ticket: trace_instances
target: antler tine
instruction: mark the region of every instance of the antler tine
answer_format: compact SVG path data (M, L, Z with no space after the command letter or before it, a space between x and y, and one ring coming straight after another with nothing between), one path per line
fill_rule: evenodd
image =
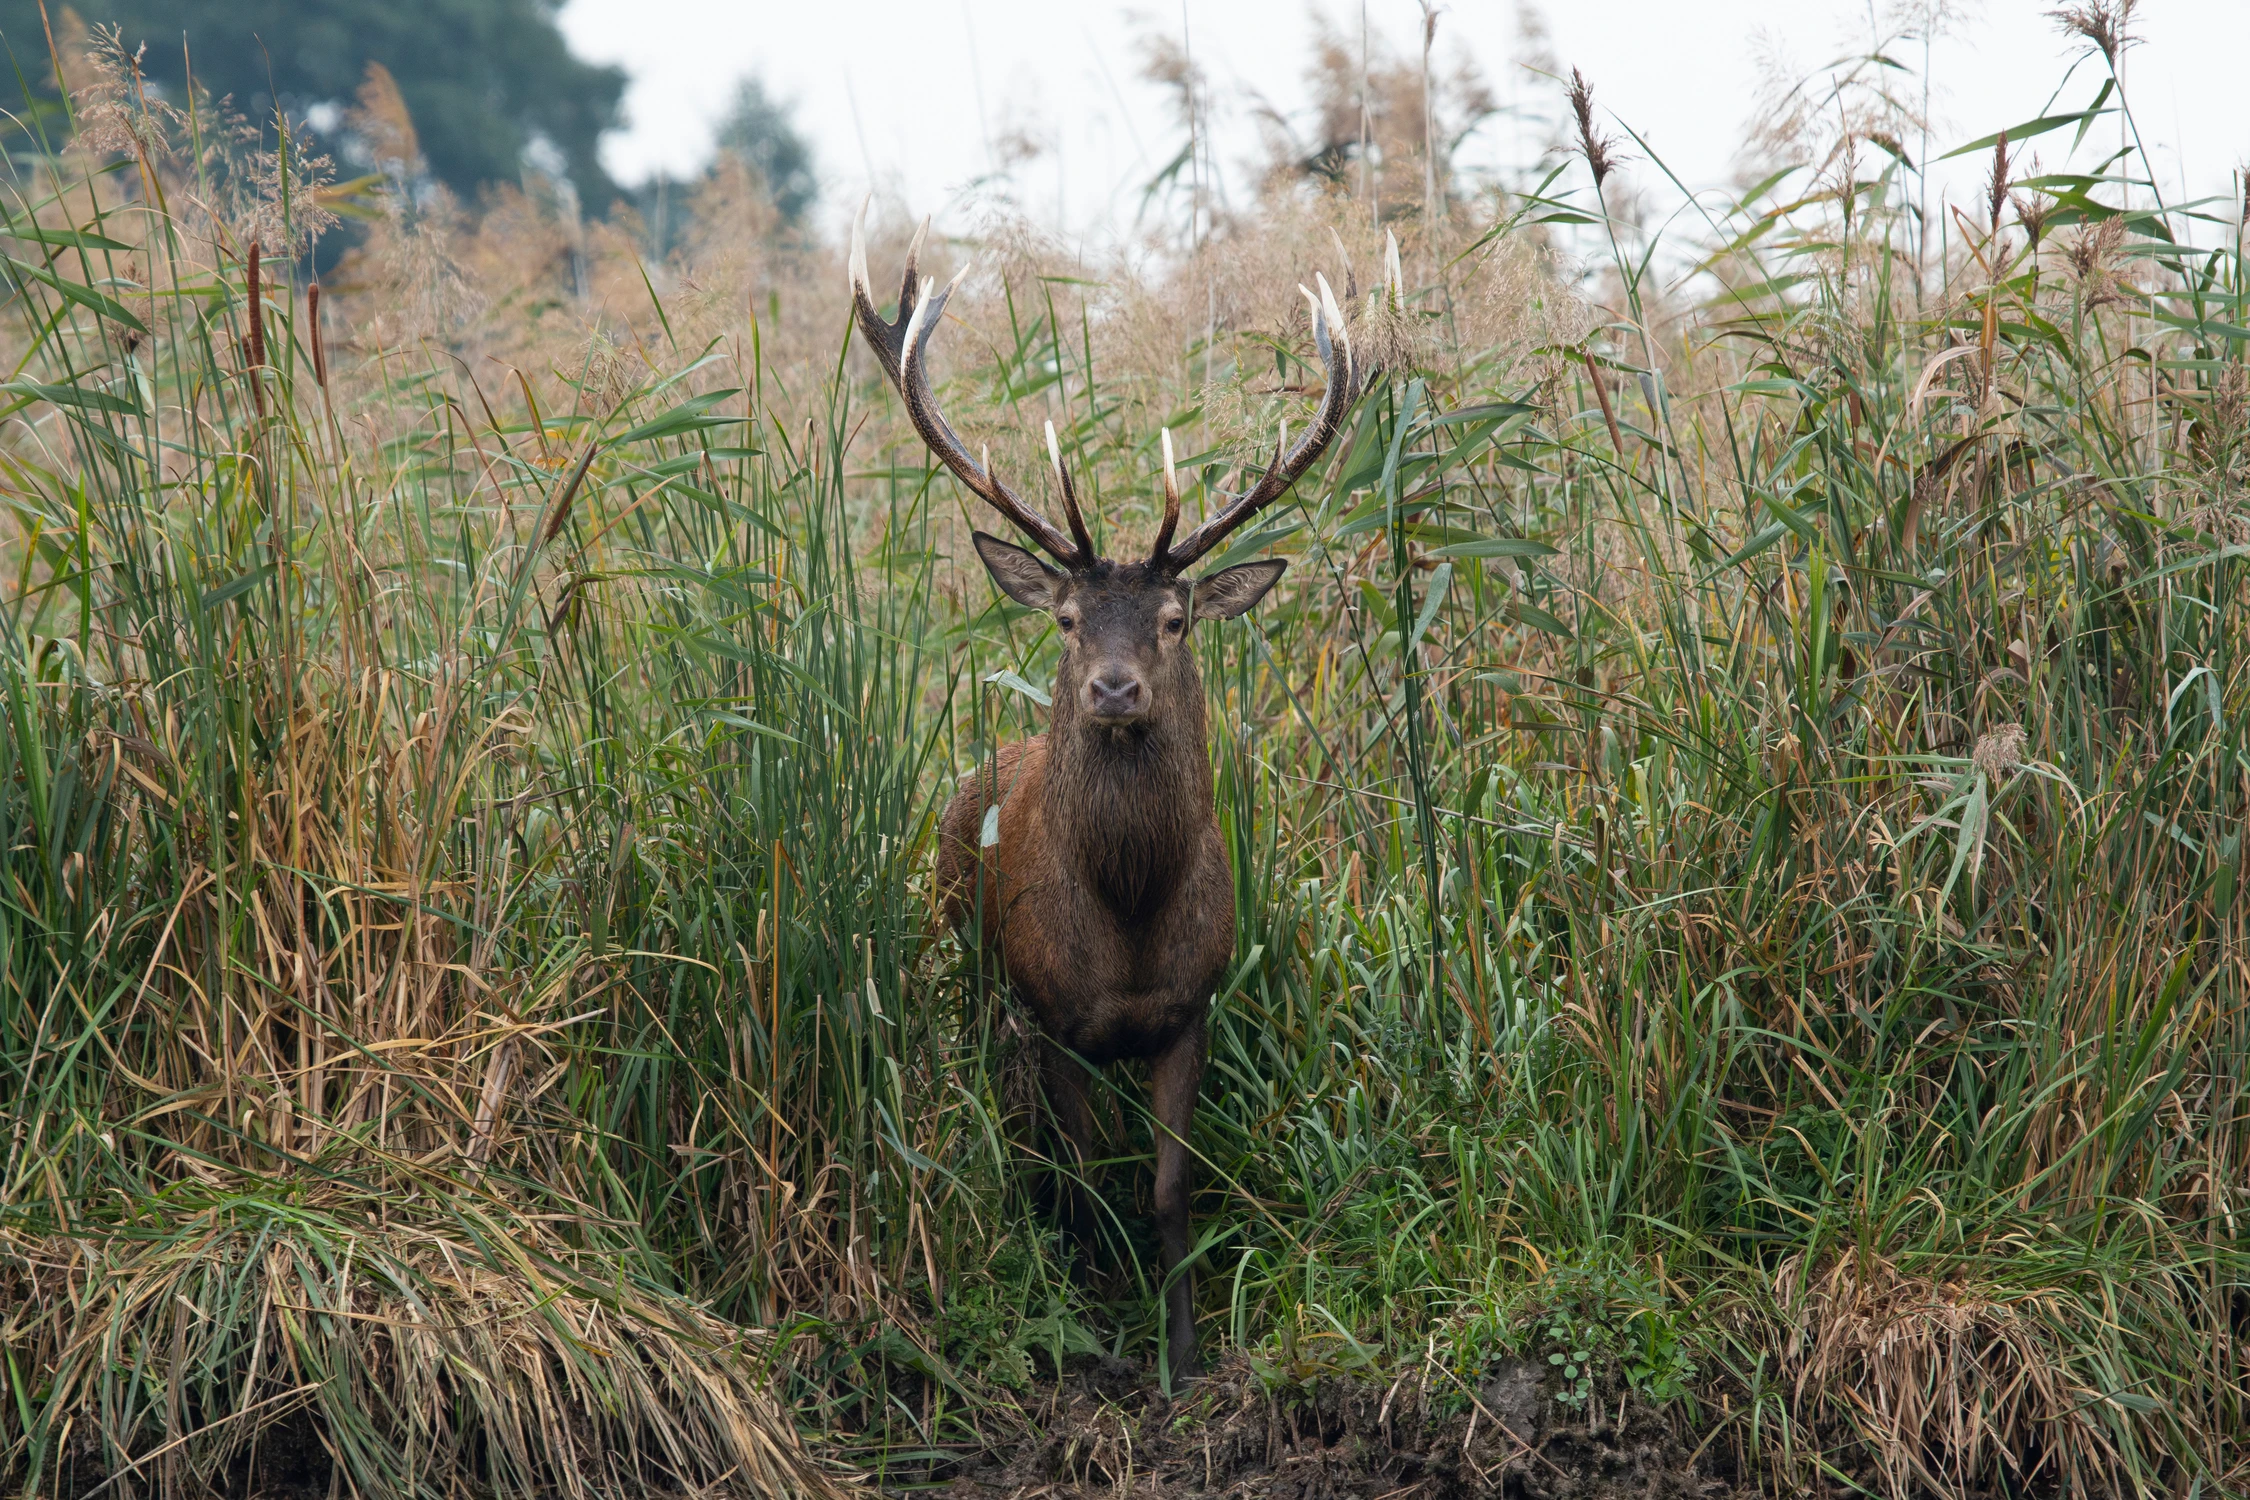
M926 215L916 229L907 249L903 266L899 305L901 319L907 316L906 309L919 300L923 290L923 280L918 271L918 261L931 225L931 217Z
M1180 516L1181 500L1175 465L1172 439L1168 427L1160 430L1164 472L1165 512L1151 551L1150 561L1153 566L1164 567L1169 561L1169 548Z
M1350 346L1345 319L1324 276L1315 273L1320 295L1299 287L1313 309L1314 340L1326 371L1326 390L1311 425L1295 449L1288 449L1286 424L1274 460L1254 488L1222 509L1161 555L1168 566L1177 571L1194 563L1268 504L1278 498L1319 461L1342 428L1343 419L1358 396L1360 374Z
M1095 555L1093 543L1077 502L1073 484L1061 456L1057 437L1052 420L1045 423L1045 435L1051 461L1060 489L1071 534L1081 555L1089 560Z
M956 477L1025 535L1069 568L1089 564L1093 555L1066 484L1066 497L1078 542L1063 534L1008 489L991 470L988 457L982 465L971 455L936 403L927 374L927 347L949 297L967 275L967 264L942 290L918 271L918 256L930 224L925 220L906 253L897 320L885 322L875 305L867 269L864 239L865 202L854 221L848 265L857 327L903 400L910 420L923 441Z
M917 270L918 253L929 221L918 231L907 255L896 321L885 322L874 303L866 256L864 226L871 195L860 206L853 223L847 271L854 299L855 318L863 339L876 355L893 387L899 383L904 334L918 297L920 279Z
M1359 294L1355 268L1338 231L1332 225L1329 230L1332 242L1337 250L1344 267L1346 284L1344 298L1346 303L1356 302Z

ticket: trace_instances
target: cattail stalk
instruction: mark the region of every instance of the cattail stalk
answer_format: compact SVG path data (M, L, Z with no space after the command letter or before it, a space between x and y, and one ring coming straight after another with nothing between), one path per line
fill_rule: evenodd
M312 361L317 385L325 392L327 385L327 376L320 307L321 289L316 280L308 289L307 299Z
M1581 349L1581 356L1590 378L1614 447L1621 461L1625 453L1620 431L1603 377L1589 350Z
M558 500L551 511L536 544L542 547L556 536L567 522L575 499L599 447L598 443L590 443L574 467Z
M248 372L255 409L260 418L266 413L260 372L266 361L260 280L261 262L261 246L254 240L248 251L246 283L248 307Z

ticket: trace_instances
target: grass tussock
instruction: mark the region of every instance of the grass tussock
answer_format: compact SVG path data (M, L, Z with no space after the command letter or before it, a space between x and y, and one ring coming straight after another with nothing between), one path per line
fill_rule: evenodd
M2049 172L1997 141L1983 201L1935 234L1877 100L1840 96L1777 135L1799 162L1658 243L1617 207L1641 170L1584 84L1566 174L1479 199L1439 160L1399 177L1474 91L1399 64L1380 173L1338 129L1134 267L1067 263L1020 226L931 250L977 270L938 345L949 411L1032 489L1050 420L1111 547L1151 525L1158 427L1175 429L1192 514L1318 395L1293 286L1327 273L1384 365L1333 460L1216 563L1279 551L1295 565L1257 616L1202 640L1240 925L1197 1127L1200 1314L1270 1447L1287 1392L1332 1405L1410 1386L1433 1432L1492 1403L1546 1432L1673 1431L1699 1473L1751 1494L2236 1493L2245 1485L2245 778L2246 279L2242 203L2164 204L2137 154L2089 162L2127 98L2112 77L2067 85ZM630 221L585 222L535 183L470 210L360 182L123 89L96 40L67 63L89 134L16 143L4 205L10 293L0 492L12 521L0 670L0 1469L18 1486L242 1487L290 1443L358 1494L831 1489L794 1430L894 1478L944 1477L1019 1425L1056 1369L1148 1355L1157 1332L1142 1082L1110 1078L1095 1242L1059 1237L1019 1015L934 922L928 863L938 799L993 743L1035 730L1052 635L963 566L970 501L931 465L856 348L833 251L780 235L752 179L720 173L651 263ZM314 300L298 257L312 211L358 216L358 243ZM1484 1491L1547 1459L1486 1430L1482 1455L1436 1486ZM1116 1483L1131 1434L1115 1417L1085 1483ZM895 268L903 218L870 251Z
M2090 1414L2103 1401L2115 1374L2105 1357L2127 1351L2088 1349L2080 1325L2086 1302L2060 1298L2054 1285L1980 1287L1901 1276L1890 1265L1840 1259L1828 1265L1816 1286L1801 1286L1802 1263L1787 1263L1776 1275L1776 1295L1797 1315L1797 1337L1782 1344L1782 1368L1802 1399L1808 1391L1845 1413L1879 1464L1881 1479L1890 1492L1961 1492L1996 1473L2025 1483L2032 1455L2065 1493L2128 1491L2137 1453L2119 1453L2116 1436ZM2184 1310L2161 1308L2173 1321Z
M41 1373L44 1400L79 1419L18 1476L27 1494L66 1488L90 1469L155 1494L316 1486L325 1460L369 1492L415 1494L464 1479L494 1494L591 1496L718 1483L756 1494L830 1496L842 1490L804 1456L765 1379L773 1345L675 1296L600 1284L572 1252L535 1224L463 1203L449 1225L392 1223L364 1196L296 1190L283 1203L240 1187L227 1193L176 1191L106 1233L4 1243L9 1310L0 1331L20 1367Z

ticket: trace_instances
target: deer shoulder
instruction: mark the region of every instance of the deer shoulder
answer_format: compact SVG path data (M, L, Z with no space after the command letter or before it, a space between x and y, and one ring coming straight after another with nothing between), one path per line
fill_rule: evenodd
M999 745L992 758L958 780L956 791L941 814L937 866L938 890L948 926L964 931L979 919L984 946L997 949L1003 898L998 886L1004 845L1020 849L1026 844L1026 821L1036 819L1045 767L1047 736L1039 735L1022 742Z

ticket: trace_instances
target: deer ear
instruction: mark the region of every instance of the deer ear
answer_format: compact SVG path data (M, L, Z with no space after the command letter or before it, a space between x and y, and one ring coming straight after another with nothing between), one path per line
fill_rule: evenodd
M982 532L972 532L973 542L993 581L1012 599L1032 609L1051 610L1058 601L1065 575L1049 566L1028 550Z
M1252 609L1281 577L1287 566L1286 559L1269 559L1234 566L1196 580L1192 588L1196 619L1232 619Z

